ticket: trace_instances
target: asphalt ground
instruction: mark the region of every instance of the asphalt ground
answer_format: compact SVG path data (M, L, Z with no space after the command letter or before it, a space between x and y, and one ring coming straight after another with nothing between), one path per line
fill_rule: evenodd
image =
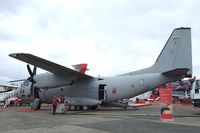
M153 104L153 106L149 106L137 108L129 108L126 110L120 108L112 107L100 107L95 111L68 111L64 114L52 115L51 106L42 106L42 109L38 111L31 110L28 106L5 108L2 107L4 106L0 106L0 133L67 133L117 133L189 133L200 133L200 109L195 109L190 105L179 105L181 104L174 105L174 122L164 122L159 120L160 116L160 109L159 104Z

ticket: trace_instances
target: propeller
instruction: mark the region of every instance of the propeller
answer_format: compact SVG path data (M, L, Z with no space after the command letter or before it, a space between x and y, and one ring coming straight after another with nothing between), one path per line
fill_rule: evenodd
M29 73L30 77L27 78L28 81L32 82L30 88L30 92L31 96L34 96L34 90L35 92L34 88L35 90L34 86L35 80L34 82L34 77L36 74L37 67L35 66L34 65L33 72L31 69L29 64L27 64L27 69Z
M28 63L27 65L27 69L29 73L30 77L27 78L27 80L31 81L29 82L34 82L34 79L33 79L36 74L36 66L34 66L33 71L31 69Z

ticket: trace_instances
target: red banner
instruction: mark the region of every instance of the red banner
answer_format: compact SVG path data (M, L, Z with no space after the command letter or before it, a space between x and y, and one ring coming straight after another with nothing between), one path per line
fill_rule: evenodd
M162 86L159 90L160 94L160 107L161 111L160 120L173 120L173 111L172 96L172 89L170 88L162 88Z

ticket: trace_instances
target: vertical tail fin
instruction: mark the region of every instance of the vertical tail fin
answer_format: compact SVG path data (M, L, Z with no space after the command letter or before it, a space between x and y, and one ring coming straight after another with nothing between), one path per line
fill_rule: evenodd
M191 38L191 28L181 28L183 27L179 28L174 29L174 30L168 40L157 59L153 66L148 68L133 72L133 73L130 74L136 74L155 73L161 73L165 75L190 76L192 75L192 57Z
M160 72L165 74L169 73L170 74L183 73L181 72L187 71L186 76L188 76L192 74L192 57L191 38L191 29L189 28L176 28L172 33L163 49L157 59L155 63L152 67L153 68L155 72Z

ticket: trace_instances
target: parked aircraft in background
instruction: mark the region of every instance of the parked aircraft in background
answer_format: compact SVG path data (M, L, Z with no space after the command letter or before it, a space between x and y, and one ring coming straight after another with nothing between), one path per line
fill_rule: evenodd
M129 101L128 104L129 107L132 107L137 108L135 107L149 106L153 104L149 101L139 100L138 102L136 101Z
M15 88L14 90L0 93L0 102L5 102L7 98L10 98L12 100L16 100L17 98L15 95Z
M157 59L153 66L148 68L112 77L104 77L100 78L91 76L84 73L78 72L69 68L63 66L30 54L24 53L15 53L8 55L17 59L25 62L34 66L33 71L28 64L27 67L30 76L27 80L31 83L26 87L30 89L30 97L34 97L35 101L34 102L40 103L44 100L51 101L52 97L55 96L60 97L60 95L64 95L69 101L70 107L71 109L80 108L84 110L90 109L95 109L99 104L108 103L122 99L127 99L138 95L170 82L173 82L192 75L192 64L191 41L191 28L176 28L172 33L166 44ZM49 72L36 75L36 68L39 67ZM40 104L36 104L36 109L40 109Z
M150 98L150 97L152 93L152 91L147 91L149 92L146 92L137 96L134 97L129 99L132 101L137 101L137 99L146 100L150 100L148 99L153 100L151 99Z
M19 86L17 85L6 83L0 83L0 93L10 91L17 88Z

